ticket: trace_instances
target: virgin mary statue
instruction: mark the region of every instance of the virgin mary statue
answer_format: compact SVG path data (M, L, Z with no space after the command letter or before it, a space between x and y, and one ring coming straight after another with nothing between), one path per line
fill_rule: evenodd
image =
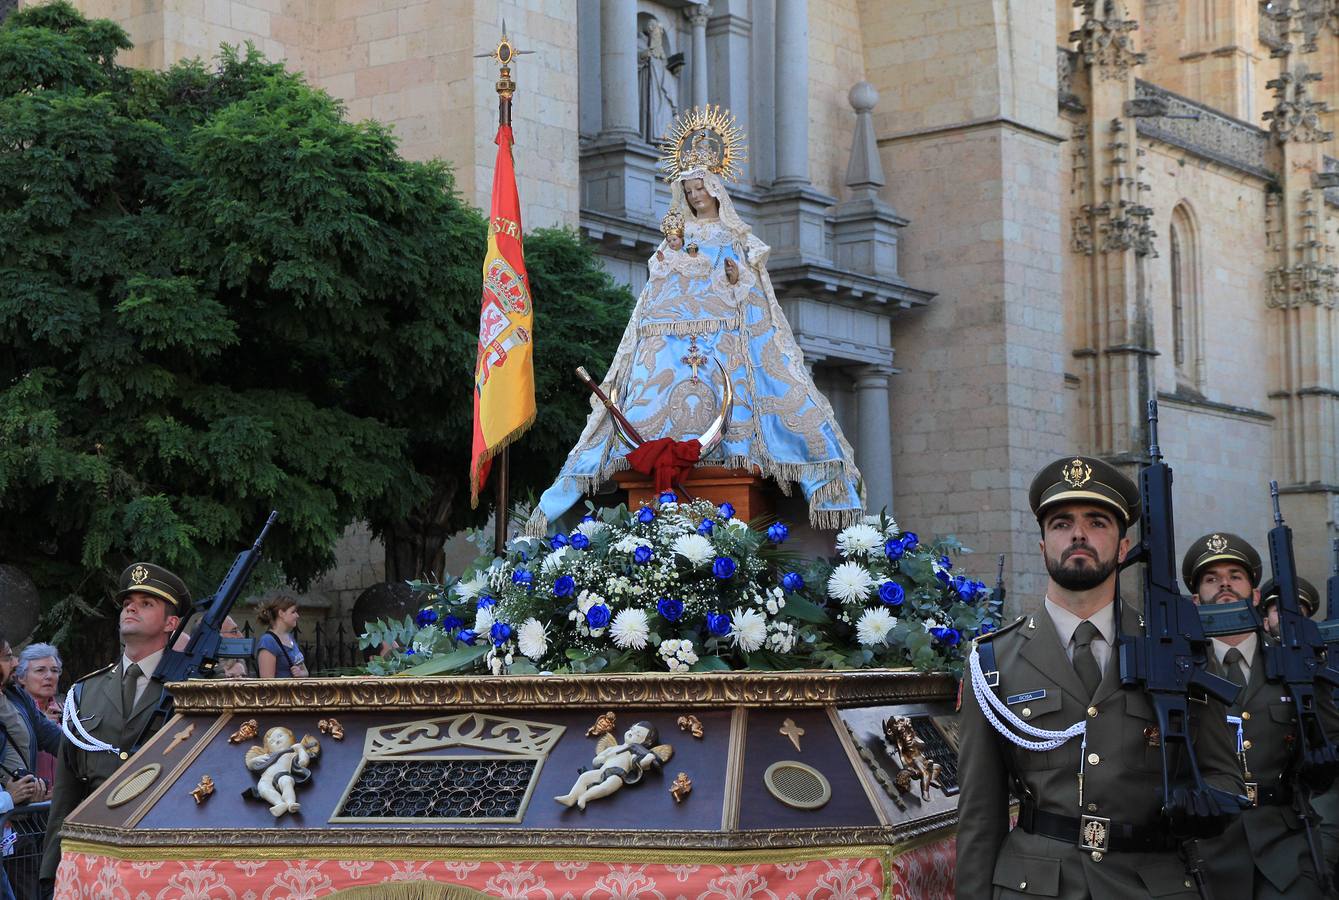
M725 409L724 436L696 465L754 470L775 481L787 495L797 483L808 501L811 525L832 530L860 520L863 513L863 489L851 447L837 424L829 401L817 390L774 292L765 265L770 250L737 215L725 185L743 156L743 138L730 114L709 106L688 111L675 120L661 146L672 198L662 229L667 236L649 261L650 277L639 298L602 386L644 440L668 437L681 441L702 436ZM621 470L628 469L628 446L607 409L595 398L584 431L527 526L528 533L541 534L580 499Z

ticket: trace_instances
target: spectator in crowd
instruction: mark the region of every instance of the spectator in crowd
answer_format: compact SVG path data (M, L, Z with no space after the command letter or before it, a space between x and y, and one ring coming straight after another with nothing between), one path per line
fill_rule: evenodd
M63 669L63 663L56 648L52 644L36 643L27 646L21 651L15 676L17 682L33 701L36 708L55 724L60 722L62 705L57 693L58 685ZM54 780L55 753L39 750L35 771L49 786Z
M295 631L300 615L297 601L291 597L281 595L266 601L257 614L257 620L267 630L260 640L257 652L257 666L260 678L307 677L308 673L303 654L296 641Z
M6 637L0 633L0 707L0 787L6 800L0 800L0 807L7 804L13 807L44 800L49 796L51 784L36 775L38 751L56 754L62 739L61 729L39 712L32 699L14 680L19 661ZM35 883L0 884L0 898L6 891L17 890L30 897L37 888ZM23 852L31 852L35 847L22 847Z
M225 658L220 661L219 677L234 679L250 677L246 660L238 658ZM195 614L179 635L173 645L175 651L181 652L186 649L203 615ZM246 637L231 615L225 617L219 636L225 638L241 638Z

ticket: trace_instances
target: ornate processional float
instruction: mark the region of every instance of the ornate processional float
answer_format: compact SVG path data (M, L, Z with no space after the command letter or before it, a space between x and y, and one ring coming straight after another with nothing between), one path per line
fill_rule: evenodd
M263 681L192 680L171 685L176 715L66 821L57 897L673 897L932 898L952 895L957 788L955 696L965 640L997 623L1004 595L954 569L955 540L923 541L884 515L865 516L859 472L829 404L815 387L766 275L767 248L736 215L725 184L743 153L742 137L728 112L693 109L674 122L665 146L672 199L647 282L613 362L595 393L586 429L521 535L461 577L414 585L424 601L417 615L370 626L364 643L382 650L362 677ZM807 559L785 547L791 530L767 514L769 492L795 486L806 496L810 528L836 531L836 559ZM613 508L577 504L611 479L620 479L629 501ZM513 49L504 38L496 53L507 91ZM480 360L500 357L481 337Z

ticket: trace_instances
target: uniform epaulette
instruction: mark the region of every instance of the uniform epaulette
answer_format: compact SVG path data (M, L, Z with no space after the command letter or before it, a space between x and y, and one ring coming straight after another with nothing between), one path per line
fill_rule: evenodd
M1024 615L1009 624L979 636L974 640L979 644L989 641L1022 625L1029 617Z
M114 662L104 667L89 673L75 681L76 684L102 674L117 667L117 662Z

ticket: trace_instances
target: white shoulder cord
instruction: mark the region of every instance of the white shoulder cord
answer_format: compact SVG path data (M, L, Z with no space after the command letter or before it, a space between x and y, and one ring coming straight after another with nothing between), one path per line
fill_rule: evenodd
M973 643L969 664L974 692L978 698L984 697L986 701L977 703L986 718L996 731L1016 745L1029 751L1045 751L1058 748L1073 738L1082 735L1086 741L1086 719L1081 720L1061 731L1054 731L1036 728L1016 716L997 696L987 683L981 667L977 646ZM1014 728L1041 740L1031 741L1021 737L1000 721L997 712Z
M62 712L62 730L68 740L78 748L87 752L110 752L120 755L120 749L104 742L91 735L84 727L79 719L78 712L75 702L75 689L73 685L67 694Z

